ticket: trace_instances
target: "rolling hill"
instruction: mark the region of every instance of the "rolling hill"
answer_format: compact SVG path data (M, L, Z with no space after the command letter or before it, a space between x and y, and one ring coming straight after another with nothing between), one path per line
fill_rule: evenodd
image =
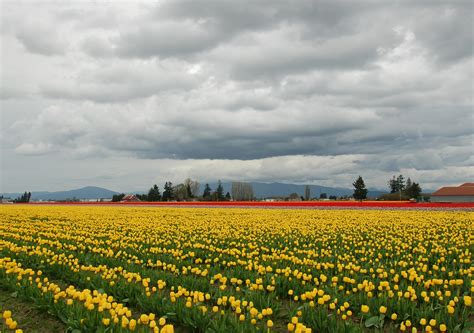
M35 201L46 200L56 200L79 199L89 199L112 198L112 194L117 194L117 192L109 190L104 188L91 186L87 186L82 188L64 191L50 192L45 191L33 192L32 193L31 199ZM20 196L22 193L3 193L2 196L14 199Z

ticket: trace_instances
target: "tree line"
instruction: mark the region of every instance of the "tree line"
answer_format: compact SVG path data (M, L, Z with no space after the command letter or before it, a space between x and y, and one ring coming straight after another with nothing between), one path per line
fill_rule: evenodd
M200 194L200 183L189 178L182 183L175 186L174 187L171 181L164 182L163 193L161 193L160 189L156 184L152 186L146 194L134 194L139 200L155 202L160 201L196 201L200 200L209 201L230 201L232 197L237 198L238 194L232 195L228 192L224 194L224 188L220 179L215 190L212 189L208 183L205 184L203 192ZM113 195L112 200L114 202L122 201L126 194L122 193L120 194Z
M418 183L414 182L408 177L405 182L404 176L400 174L398 177L394 176L388 181L388 185L390 189L390 193L394 194L395 193L399 193L400 196L404 196L409 198L413 198L417 199L420 195L422 191L421 187Z
M21 196L13 200L14 203L29 203L31 198L31 192L24 192Z
M422 190L422 189L419 183L414 182L409 178L406 179L406 182L404 176L400 174L399 176L393 176L387 183L390 190L390 194L384 195L378 199L393 200L405 200L414 199L419 200ZM354 182L353 185L354 189L353 198L357 200L363 200L367 198L368 189L366 187L364 181L360 175Z
M220 179L215 190L210 187L209 183L205 184L202 193L200 191L201 187L200 183L194 180L188 178L182 183L175 185L170 181L165 182L162 193L156 184L149 189L148 193L135 195L139 200L152 202L163 201L228 201L232 200L239 201L250 201L255 200L254 192L251 184L243 182L232 182L231 191L224 194L224 188ZM403 175L393 176L388 182L390 193L383 195L378 199L387 200L398 200L419 199L422 191L421 186L409 178L405 179ZM368 190L362 177L360 175L352 184L354 188L352 197L357 200L367 200ZM310 186L306 185L303 197L296 193L291 193L287 199L292 200L312 200ZM113 195L112 200L114 202L122 201L125 196L125 193ZM320 193L319 199L338 199L333 195L329 196L325 193ZM344 196L343 199L348 199L348 196Z

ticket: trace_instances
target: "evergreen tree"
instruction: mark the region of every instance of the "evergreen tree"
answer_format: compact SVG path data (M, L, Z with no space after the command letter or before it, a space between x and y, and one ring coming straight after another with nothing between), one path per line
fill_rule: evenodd
M224 200L224 190L221 182L219 179L218 184L216 191L216 199L217 201L221 201Z
M393 176L392 179L391 178L388 182L388 185L390 189L390 193L396 193L397 191L398 184L397 181L396 176Z
M399 192L400 191L404 191L405 187L405 183L404 176L400 174L397 178L397 183Z
M141 201L149 201L148 194L140 194L136 193L135 196Z
M398 193L404 191L405 187L405 183L404 176L400 174L398 177L394 176L392 178L388 183L390 190L391 193Z
M364 181L360 175L353 184L354 188L354 192L353 195L354 199L362 201L362 200L367 198L367 195L368 191L365 185Z
M208 185L206 182L205 187L203 194L203 198L206 200L210 200L211 196L211 192L212 190L209 185L209 183Z
M165 184L163 193L162 198L163 201L169 201L174 199L174 195L173 191L172 182L166 182Z
M405 188L405 190L411 187L412 186L412 182L410 178L408 177L406 181Z
M156 184L151 188L150 189L148 193L148 201L160 201L161 199L161 195L159 189L159 188Z
M228 202L229 201L231 200L231 196L229 192L227 192L225 196L225 198Z
M31 197L31 192L27 192L25 191L21 196L14 200L15 203L28 203L30 201Z
M422 190L419 184L415 182L411 182L409 187L408 185L405 190L405 194L411 198L412 198L418 199L422 191ZM408 184L408 181L407 182Z

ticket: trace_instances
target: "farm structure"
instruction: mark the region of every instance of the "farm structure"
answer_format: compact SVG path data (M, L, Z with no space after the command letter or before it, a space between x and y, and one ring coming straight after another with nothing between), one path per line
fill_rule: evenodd
M431 201L434 202L474 202L474 183L465 183L461 185L456 187L443 187L438 190L431 195Z

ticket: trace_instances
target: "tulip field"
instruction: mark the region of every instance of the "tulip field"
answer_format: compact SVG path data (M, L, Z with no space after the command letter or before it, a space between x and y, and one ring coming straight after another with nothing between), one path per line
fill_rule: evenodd
M468 211L362 210L226 208L42 205L0 205L0 288L36 310L46 313L64 324L68 332L286 332L467 332L474 330L472 304L474 289L474 214ZM27 332L16 312L3 303L0 332Z

